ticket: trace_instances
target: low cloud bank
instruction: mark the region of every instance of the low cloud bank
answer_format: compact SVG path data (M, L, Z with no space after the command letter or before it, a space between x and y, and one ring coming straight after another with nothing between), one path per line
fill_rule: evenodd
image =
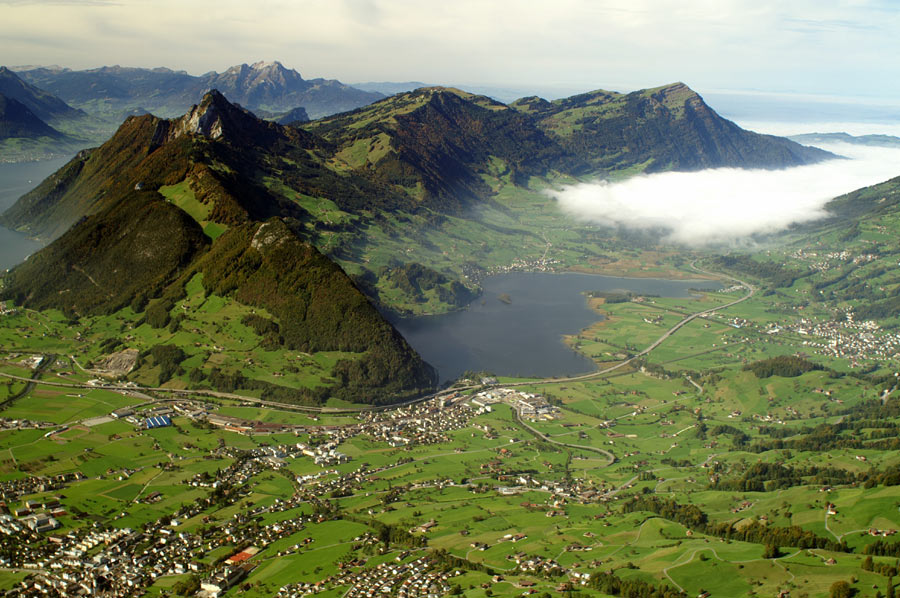
M665 241L695 246L740 243L753 235L777 232L797 223L809 222L827 216L824 205L835 197L900 175L900 149L870 147L847 144L828 144L822 148L850 159L829 161L819 164L774 171L769 170L713 169L696 172L671 172L639 176L617 183L600 182L576 185L550 192L565 212L594 223L640 230L666 229Z

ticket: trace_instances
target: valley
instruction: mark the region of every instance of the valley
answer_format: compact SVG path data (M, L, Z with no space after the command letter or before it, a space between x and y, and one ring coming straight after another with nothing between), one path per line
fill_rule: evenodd
M892 370L895 357L879 352L892 320L879 319L879 328L836 314L834 306L859 304L842 273L853 263L858 278L890 288L875 275L893 256L892 239L877 236L884 218L860 218L856 238L846 241L848 225L833 223L812 247L800 239L752 260L681 254L684 272L719 277L724 288L672 298L599 292L588 301L606 318L566 340L605 372L578 380L539 380L480 375L424 403L379 411L354 411L350 404L334 402L319 411L251 402L258 393L239 391L246 399L178 395L190 381L160 387L153 355L139 368L138 388L44 386L3 406L3 456L5 501L16 510L28 500L51 505L55 529L33 533L20 518L2 523L22 549L4 554L8 571L0 577L9 589L25 579L68 585L98 578L110 594L189 594L201 583L253 596L356 595L380 586L407 596L448 593L470 596L566 595L777 595L826 596L834 582L888 594L896 561L893 544L898 496L894 445L898 415ZM127 312L85 320L75 329L64 316L24 311L4 314L3 373L30 379L34 370L22 360L36 351L53 359L37 376L40 380L85 385L97 375L84 369L106 352L95 342L128 324ZM239 327L240 313L211 311L196 279L187 291L182 329L219 327L216 338L232 338L221 355L240 360L242 345L266 362L253 329ZM79 544L88 556L62 580L53 572ZM153 346L167 337L137 327L130 333ZM146 429L145 419L168 413L172 426ZM724 267L756 289L752 296L720 272ZM24 382L8 377L5 396L17 395Z
M3 214L3 224L47 241L47 246L4 276L0 309L0 501L0 587L12 596L50 595L413 596L829 596L843 583L862 596L893 596L900 546L895 539L900 501L897 288L897 180L845 195L828 204L833 217L767 236L743 249L667 245L660 231L601 226L572 218L547 191L602 175L613 181L644 172L723 166L775 166L828 159L831 155L745 132L719 117L685 86L677 84L623 95L598 91L552 103L528 99L508 105L454 89L427 88L295 127L266 122L211 91L181 118L130 117L105 145L80 153ZM551 311L582 312L557 347L585 368L507 372L476 353L489 326L476 324L468 349L476 356L447 375L402 335L401 316L448 318L529 307L511 326L534 327ZM660 136L635 137L633 122L696 144L690 152ZM542 365L551 360L520 337L504 340ZM545 296L533 300L521 281L531 279ZM687 134L699 122L722 137ZM603 139L603 153L577 151Z

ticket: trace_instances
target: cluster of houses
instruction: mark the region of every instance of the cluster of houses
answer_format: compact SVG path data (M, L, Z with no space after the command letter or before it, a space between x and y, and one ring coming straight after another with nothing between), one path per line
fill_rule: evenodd
M520 572L553 576L558 576L562 574L564 569L557 561L537 555L529 555L523 552L518 552L507 556L507 560L512 561Z
M60 490L74 482L85 479L85 475L80 472L71 472L49 476L32 476L0 482L0 507L7 507L9 502L23 496Z
M315 464L321 467L328 467L349 462L351 458L337 449L338 445L335 441L330 441L319 445L313 446L303 442L299 442L294 445L281 446L269 450L276 450L280 452L276 455L281 458L288 456L295 458L301 456L305 456L311 458Z
M445 572L437 568L430 557L421 557L408 563L398 562L382 563L375 567L357 570L349 570L320 582L291 584L280 589L275 598L299 598L320 592L329 588L350 587L343 594L344 598L371 598L388 596L399 598L426 598L445 595L450 591L449 580L461 574L461 571Z
M198 503L183 507L173 514L146 525L141 533L126 529L88 527L71 531L65 535L48 537L43 553L24 550L21 558L4 562L3 566L33 570L35 575L20 584L16 595L64 596L95 595L118 597L143 595L146 587L162 576L190 573L207 574L201 588L212 598L241 580L252 566L246 561L255 556L257 549L243 549L219 566L211 569L199 558L223 545L254 545L265 546L303 530L307 524L325 521L324 517L300 515L260 526L255 518L265 512L281 512L298 506L300 498L296 495L289 500L276 499L272 505L241 512L213 527L203 528L195 534L178 530L185 518L200 516L204 507ZM17 521L8 516L0 517L0 525ZM302 549L300 544L293 546L294 551Z
M547 258L545 254L543 257L536 259L524 259L518 258L512 261L509 265L503 266L497 266L487 269L463 267L463 277L471 284L478 284L487 277L502 274L514 272L553 272L557 271L561 262L557 259Z
M797 323L784 325L783 330L810 336L810 340L804 340L803 345L816 349L819 354L835 357L849 359L852 365L859 365L855 360L862 359L886 360L900 358L900 334L883 332L877 323L870 320L856 322L853 312L847 312L844 319L824 322L814 322L803 318Z
M34 575L25 578L6 596L86 596L101 595L115 598L138 595L142 592L146 578L143 568L131 562L130 550L144 535L127 528L102 530L85 528L71 531L64 535L47 537L48 541L42 554L28 554L19 562L6 565L33 571Z
M396 448L417 445L427 445L448 442L447 432L467 427L473 414L460 397L453 396L443 399L433 399L423 403L382 412L365 412L360 415L362 422L359 426L354 426L356 433L366 435L377 441L383 441Z
M555 420L560 410L551 404L541 395L523 392L508 388L493 388L475 394L470 402L475 408L490 413L492 405L502 402L511 406L518 412L519 416L530 421L549 420Z
M0 430L13 430L36 429L56 428L60 426L50 422L25 419L18 419L4 418L0 417Z
M790 254L790 257L806 262L807 266L811 269L823 272L830 270L836 267L843 267L844 263L851 263L856 265L869 263L876 260L879 256L872 254L865 254L853 255L849 250L835 251L821 253L813 251L806 251L799 249Z

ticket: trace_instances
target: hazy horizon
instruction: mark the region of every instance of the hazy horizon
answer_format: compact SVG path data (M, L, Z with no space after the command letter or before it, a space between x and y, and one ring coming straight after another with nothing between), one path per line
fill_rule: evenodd
M700 90L735 89L890 98L900 90L897 64L884 57L898 54L900 14L890 2L859 0L850 3L762 0L723 0L714 3L667 0L567 0L522 2L503 0L488 3L466 0L450 4L407 0L262 0L255 2L197 0L188 7L172 0L0 0L5 17L0 24L0 53L8 64L59 64L79 69L114 64L148 67L164 66L197 74L255 60L279 60L307 77L336 78L343 81L451 81L469 85L512 87L538 83L549 89L639 89L681 80Z

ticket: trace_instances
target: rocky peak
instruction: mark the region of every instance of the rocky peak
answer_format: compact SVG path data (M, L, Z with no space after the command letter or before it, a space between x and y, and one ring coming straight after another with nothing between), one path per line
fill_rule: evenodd
M296 70L286 68L279 62L265 62L261 61L249 66L245 64L229 68L223 73L215 77L218 87L226 90L237 89L248 91L261 85L265 85L290 88L298 86L306 86L305 82Z
M219 139L223 133L223 109L225 104L233 108L218 90L212 90L204 95L203 99L199 105L195 105L186 115L181 118L176 132L176 136L183 133L198 134L213 139Z
M293 72L299 74L296 70L286 68L278 61L259 61L251 65L251 67L254 71L279 72Z
M668 110L675 116L679 116L683 113L686 106L689 105L696 109L699 108L707 108L705 103L697 93L685 84L681 82L674 83L634 93L649 99Z
M241 135L249 134L262 123L251 113L237 105L228 101L224 95L217 90L213 89L205 94L200 103L192 107L190 111L175 122L174 137L185 133L196 134L212 139L218 139L229 133Z

